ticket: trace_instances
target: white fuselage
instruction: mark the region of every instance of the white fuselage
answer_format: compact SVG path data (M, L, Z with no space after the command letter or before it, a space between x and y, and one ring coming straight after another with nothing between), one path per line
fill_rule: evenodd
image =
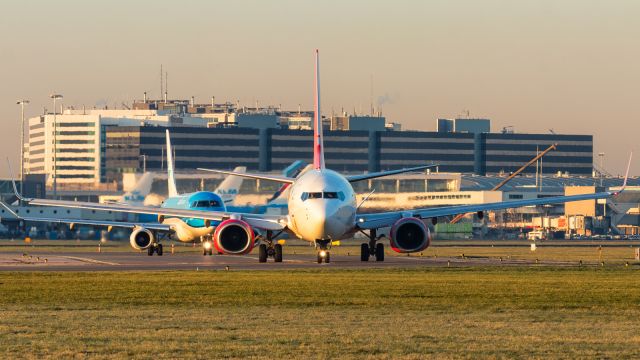
M288 202L289 215L288 226L299 238L312 242L319 240L338 240L352 235L355 227L356 205L356 198L351 184L341 175L331 170L325 169L320 170L312 169L301 174L291 186Z

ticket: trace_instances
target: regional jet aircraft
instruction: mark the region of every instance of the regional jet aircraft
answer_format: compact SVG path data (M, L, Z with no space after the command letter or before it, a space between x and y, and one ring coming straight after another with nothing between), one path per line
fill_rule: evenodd
M325 167L320 107L318 53L316 49L315 60L313 167L296 177L243 173L205 169L201 170L289 184L288 215L251 214L226 211L207 211L185 207L180 209L123 206L56 200L24 198L14 190L19 198L28 204L50 206L153 214L158 217L158 223L121 223L66 219L66 223L72 223L111 226L125 226L133 228L130 240L133 247L142 249L158 247L161 235L169 233L181 241L192 241L199 236L205 244L212 244L219 253L240 255L249 253L257 243L256 230L261 232L258 255L260 262L266 262L268 257L273 257L275 262L282 262L282 246L273 240L283 231L316 245L318 263L330 261L330 249L333 241L352 237L355 233L360 232L368 236L369 242L361 244L361 261L368 261L372 255L378 261L384 261L384 248L377 235L377 229L390 227L389 239L392 250L402 253L418 252L427 248L431 241L431 234L423 220L456 214L476 212L480 215L485 211L528 206L607 198L618 195L625 188L631 159L627 168L627 174L622 188L615 192L608 191L599 193L490 203L474 205L454 206L365 214L359 213L354 191L351 183L384 176L424 169L429 166L345 176ZM196 226L190 219L198 222L200 226ZM39 220L34 217L25 220Z

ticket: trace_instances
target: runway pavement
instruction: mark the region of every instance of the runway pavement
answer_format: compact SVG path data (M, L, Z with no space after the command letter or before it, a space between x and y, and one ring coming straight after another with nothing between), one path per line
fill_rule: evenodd
M546 265L563 266L573 266L569 263L555 262L539 262L513 259L503 260L486 257L460 258L455 257L386 256L385 262L377 262L373 259L367 262L361 262L359 256L332 255L330 264L317 264L315 255L307 254L285 254L283 263L274 263L272 259L265 263L259 263L257 257L252 254L247 256L227 256L223 255L205 256L193 253L169 254L162 256L149 256L145 253L131 252L60 252L34 251L29 253L17 252L0 253L0 271L117 271L164 270L278 270L303 269L354 268L354 269L399 267L403 268L426 267L497 266L542 266Z

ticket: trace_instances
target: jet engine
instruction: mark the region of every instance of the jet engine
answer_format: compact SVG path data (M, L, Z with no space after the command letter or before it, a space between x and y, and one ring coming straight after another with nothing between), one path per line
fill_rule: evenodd
M390 231L390 245L393 250L399 253L408 253L421 251L425 249L430 245L431 239L431 235L429 230L421 220L416 218L408 217L399 220L393 225Z
M148 248L152 245L155 240L153 232L147 229L143 228L135 228L132 232L130 236L130 243L133 248L137 250L143 250Z
M237 219L229 219L220 223L216 228L213 235L214 246L219 253L226 254L241 255L249 253L253 249L255 242L255 235L253 230L249 224L244 221Z

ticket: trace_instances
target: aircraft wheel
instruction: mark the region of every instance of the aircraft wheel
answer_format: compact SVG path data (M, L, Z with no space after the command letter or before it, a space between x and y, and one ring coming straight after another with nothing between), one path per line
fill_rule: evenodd
M163 254L163 248L162 244L158 244L157 247L156 252L158 256L162 256Z
M259 262L262 263L266 263L268 254L267 252L267 248L266 244L260 244L259 247Z
M208 255L211 256L213 256L213 249L209 249L208 251Z
M283 249L281 244L276 244L274 247L274 252L275 250L274 257L274 261L277 262L282 262L283 254Z
M361 245L361 261L368 261L370 256L369 244L363 243Z
M148 256L152 256L154 252L154 246L152 245L147 249L148 255Z
M317 263L320 264L322 263L323 259L319 252L318 251L317 258Z
M327 251L324 259L325 263L330 263L330 253Z
M384 255L385 257L384 250L384 245L381 243L376 244L375 253L376 261L380 262L383 261L384 261Z
M208 255L208 250L204 248L203 249L203 255L206 256Z

